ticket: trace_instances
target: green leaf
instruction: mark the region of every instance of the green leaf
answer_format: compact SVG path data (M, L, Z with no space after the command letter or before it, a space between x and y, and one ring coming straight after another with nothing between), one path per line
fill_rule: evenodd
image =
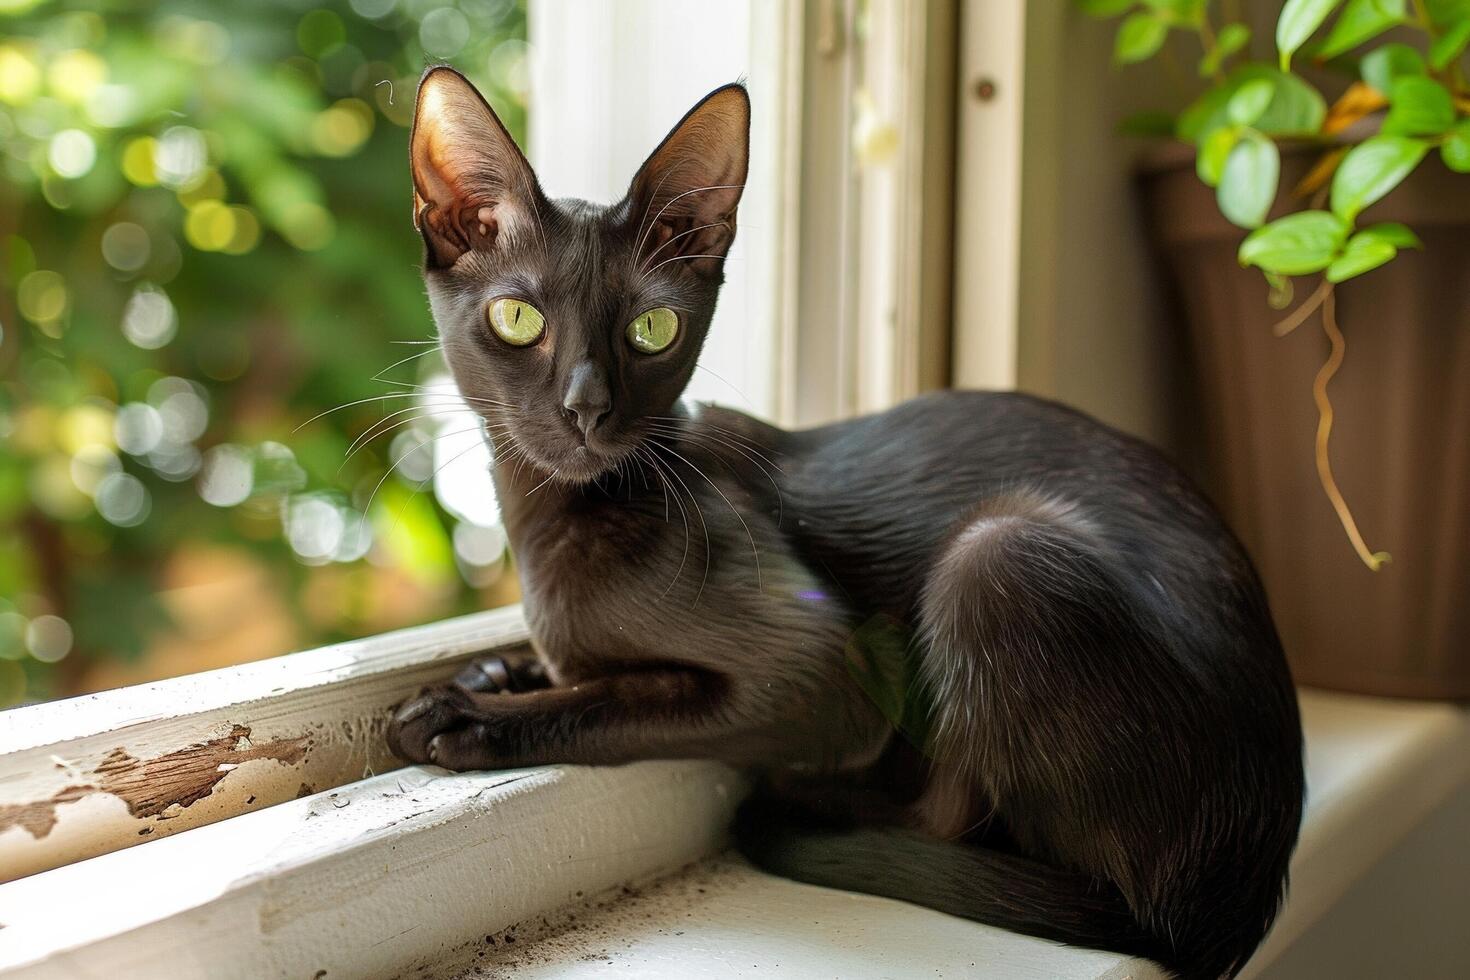
M1331 211L1350 223L1364 209L1381 198L1399 184L1418 164L1429 148L1429 142L1400 136L1382 135L1372 138L1357 146L1346 155L1335 173L1331 190Z
M1182 140L1196 142L1219 126L1229 124L1228 104L1238 90L1253 80L1268 79L1274 83L1274 95L1264 112L1254 123L1252 128L1272 136L1310 135L1318 132L1326 115L1327 107L1325 101L1315 88L1297 76L1258 64L1246 64L1234 69L1224 83L1214 86L1181 113L1175 133Z
M1424 0L1424 5L1433 24L1442 26L1464 18L1470 17L1470 0Z
M1405 225L1395 222L1385 222L1370 226L1362 231L1360 235L1370 234L1374 237L1387 242L1398 248L1422 248L1423 244L1414 232Z
M1397 25L1406 22L1405 0L1348 0L1347 4L1315 56L1321 59L1328 59L1346 52Z
M1280 57L1280 66L1283 71L1289 70L1291 57L1321 25L1342 0L1287 0L1278 19L1276 27L1276 42Z
M1390 94L1394 80L1403 76L1423 76L1426 72L1425 60L1417 49L1403 43L1393 42L1381 46L1363 56L1360 63L1360 70L1363 80L1385 97Z
M1252 232L1241 244L1238 255L1241 266L1255 265L1267 272L1282 275L1304 275L1323 270L1330 264L1346 237L1349 225L1336 215L1316 209L1288 215Z
M1280 174L1280 157L1275 143L1257 133L1250 132L1233 147L1225 163L1217 192L1217 202L1223 215L1234 224L1246 228L1258 228L1264 220L1275 198Z
M1225 25L1217 34L1214 47L1207 51L1199 64L1199 74L1204 77L1210 76L1219 70L1224 61L1244 48L1250 42L1251 30L1244 24L1238 22Z
M1332 261L1325 274L1329 281L1335 283L1360 275L1384 264L1396 256L1398 249L1393 243L1364 231L1353 236L1345 245L1341 254Z
M1276 86L1274 80L1267 78L1257 78L1249 81L1240 86L1226 104L1226 113L1233 122L1239 125L1248 126L1253 124L1262 116L1274 97Z
M1450 133L1441 146L1441 157L1446 166L1453 171L1461 173L1470 173L1470 120L1462 120Z
M1435 70L1442 70L1460 57L1470 40L1470 17L1456 22L1442 35L1433 42L1429 49L1429 61Z
M1159 50L1167 36L1168 24L1156 14L1141 12L1129 16L1121 24L1115 37L1114 58L1117 63L1124 64L1139 62L1150 57Z
M1112 17L1125 11L1134 6L1135 0L1074 0L1075 5L1085 14L1095 17L1102 18Z
M1237 143L1240 131L1236 126L1222 126L1210 132L1200 144L1196 161L1196 170L1200 180L1208 186L1215 187L1220 183L1226 161Z
M1455 111L1452 98L1448 90L1436 80L1420 76L1404 76L1393 83L1390 99L1390 110L1381 127L1382 133L1400 135L1438 135L1449 129L1455 122Z
M1175 135L1182 140L1196 143L1205 135L1224 123L1224 107L1238 85L1228 79L1203 93L1180 114L1176 124Z
M1266 134L1275 136L1316 134L1320 129L1327 113L1327 104L1317 89L1296 75L1274 73L1276 83L1275 94L1268 108L1254 123L1254 128Z

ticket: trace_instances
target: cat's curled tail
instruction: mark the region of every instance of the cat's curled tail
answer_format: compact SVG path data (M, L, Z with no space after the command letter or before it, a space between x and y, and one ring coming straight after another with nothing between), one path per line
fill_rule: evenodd
M964 521L930 569L916 619L931 716L931 787L895 826L832 826L771 798L747 803L736 830L741 848L756 865L795 880L901 899L971 920L1066 943L1145 956L1192 980L1234 975L1262 939L1277 912L1299 817L1300 759L1276 762L1255 747L1278 745L1296 721L1293 705L1220 703L1200 674L1236 671L1246 687L1281 654L1271 624L1225 624L1219 648L1179 650L1169 640L1168 605L1138 588L1151 570L1133 567L1078 506L1026 494L993 501ZM1006 850L991 849L964 833L981 823L1000 829Z

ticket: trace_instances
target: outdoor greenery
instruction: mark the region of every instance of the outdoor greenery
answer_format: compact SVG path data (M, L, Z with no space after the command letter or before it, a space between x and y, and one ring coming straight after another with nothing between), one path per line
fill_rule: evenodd
M0 706L84 690L90 669L118 658L138 658L177 629L162 590L194 585L203 556L223 554L267 574L293 622L289 635L305 645L475 608L506 561L494 506L476 497L489 482L441 490L434 477L480 443L470 424L442 431L462 406L441 390L419 387L435 374L431 324L417 271L420 244L411 228L406 146L415 84L425 63L451 61L477 81L515 134L523 132L526 62L523 6L515 0L188 3L144 0L0 0L0 473ZM446 457L435 436L464 449Z
M1343 357L1345 344L1334 315L1334 285L1376 269L1420 242L1412 230L1398 223L1362 224L1361 212L1394 190L1433 152L1453 171L1470 174L1470 87L1463 65L1470 38L1470 0L1286 0L1275 23L1275 56L1269 63L1249 59L1250 27L1235 16L1221 23L1206 0L1075 0L1084 11L1100 17L1122 16L1115 39L1115 60L1127 65L1159 54L1172 31L1186 32L1198 39L1198 71L1208 88L1176 116L1154 114L1125 123L1128 132L1178 138L1195 146L1199 179L1214 189L1221 214L1248 232L1237 253L1241 265L1260 268L1270 284L1272 303L1283 309L1292 302L1291 276L1321 275L1316 291L1277 328L1284 335L1319 309L1333 350L1313 389L1321 417L1315 454L1322 483L1361 559L1376 571L1389 555L1368 550L1334 481L1326 452L1333 416L1326 388ZM1314 167L1293 191L1291 212L1266 221L1278 194L1282 143L1315 146L1320 154ZM1341 93L1330 107L1319 88L1292 69L1305 61L1342 79Z

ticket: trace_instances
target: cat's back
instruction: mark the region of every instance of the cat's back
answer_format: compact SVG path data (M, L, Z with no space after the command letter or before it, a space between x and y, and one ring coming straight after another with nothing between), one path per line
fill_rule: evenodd
M1073 409L1020 393L945 391L915 398L880 414L779 436L785 528L802 552L829 569L846 569L842 575L868 602L884 599L894 608L910 607L934 553L976 509L1004 495L1027 494L1078 509L1113 550L1126 557L1141 579L1154 578L1202 595L1231 582L1255 589L1254 574L1241 547L1205 498L1177 468L1151 447Z

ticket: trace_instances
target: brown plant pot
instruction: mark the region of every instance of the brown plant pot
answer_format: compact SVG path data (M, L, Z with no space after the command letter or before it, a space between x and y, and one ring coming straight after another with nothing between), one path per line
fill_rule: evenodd
M1391 696L1470 699L1470 178L1450 173L1432 153L1408 181L1363 215L1358 225L1397 220L1414 228L1426 247L1337 287L1337 318L1346 340L1346 360L1328 389L1336 413L1330 453L1335 475L1370 548L1392 553L1392 562L1374 573L1356 557L1319 482L1313 457L1318 418L1311 386L1330 349L1317 314L1282 339L1272 327L1290 312L1271 310L1260 271L1240 269L1234 256L1244 233L1220 217L1213 194L1194 174L1192 158L1161 158L1141 175L1145 210L1189 337L1197 474L1245 543L1260 569L1296 680L1307 685ZM1288 194L1315 159L1306 149L1286 152L1274 217L1304 206ZM1317 284L1315 277L1295 281L1295 303L1304 302Z

